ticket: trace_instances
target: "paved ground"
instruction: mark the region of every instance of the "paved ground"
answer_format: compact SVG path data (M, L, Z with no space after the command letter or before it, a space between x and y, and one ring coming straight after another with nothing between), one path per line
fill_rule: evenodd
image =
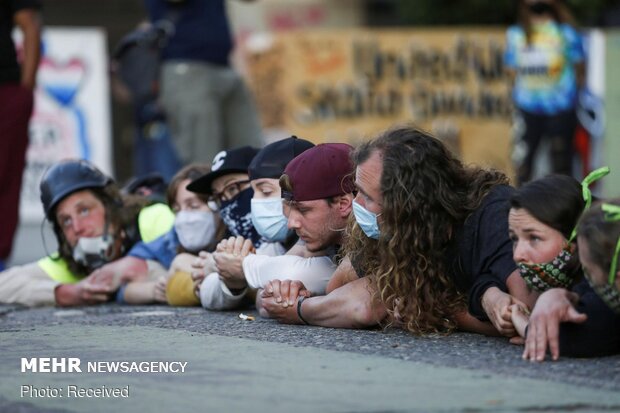
M270 320L241 321L237 312L211 313L203 310L163 307L126 307L106 306L66 310L49 308L28 310L11 306L0 306L0 412L116 412L197 410L211 412L285 411L368 412L553 412L558 411L597 412L620 411L620 357L587 360L565 359L553 363L533 364L520 360L521 349L501 339L464 334L441 337L416 338L397 330L383 331L377 330L355 331L278 325ZM187 361L187 371L181 374L125 373L20 373L21 357L79 357L85 365L89 361ZM67 386L74 385L90 388L130 386L129 398L60 398L20 396L25 384L37 389L58 388L67 393ZM16 264L30 262L44 255L40 223L21 224L11 263ZM44 226L48 248L54 250L55 244L52 233Z
M448 337L416 338L397 330L383 331L375 330L355 331L279 325L269 320L241 321L237 312L212 313L196 308L188 309L159 306L131 307L106 306L66 310L52 308L27 310L15 307L0 307L0 411L36 412L179 411L237 411L416 412L484 412L620 411L620 357L585 360L566 358L554 363L533 364L520 360L520 348L509 344L505 340L459 333ZM22 373L19 366L21 357L79 357L84 365L89 361L182 361L188 363L185 373ZM68 398L66 392L68 384L88 388L129 388L129 398ZM63 398L20 396L24 384L39 389L58 388L65 393Z

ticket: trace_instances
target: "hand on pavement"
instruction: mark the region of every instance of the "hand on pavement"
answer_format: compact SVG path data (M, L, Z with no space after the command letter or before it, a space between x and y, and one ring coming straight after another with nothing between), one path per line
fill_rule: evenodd
M311 293L305 287L301 281L283 280L285 281L276 280L272 280L265 286L260 295L260 301L261 307L260 311L261 315L265 314L269 317L277 320L282 323L291 324L303 324L303 321L299 319L297 312L297 301L300 296L310 297Z
M587 320L587 316L578 312L573 305L578 299L577 295L564 289L556 288L547 291L540 296L530 317L523 355L524 360L544 362L548 345L553 360L557 360L560 354L559 349L559 337L560 323L565 322L582 323Z

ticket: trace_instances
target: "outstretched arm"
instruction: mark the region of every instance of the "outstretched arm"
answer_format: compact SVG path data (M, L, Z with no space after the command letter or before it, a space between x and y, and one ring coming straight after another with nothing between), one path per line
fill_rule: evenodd
M309 324L327 327L344 328L361 328L376 325L387 316L387 310L382 303L374 299L369 278L365 277L348 283L326 295L306 298L300 308L303 319ZM283 323L296 324L304 324L298 315L297 308L299 297L308 293L300 282L287 280L282 282L274 279L265 289L262 294L262 307L270 316Z
M109 263L94 271L89 278L93 281L100 284L106 284L114 290L118 289L120 285L128 282L144 280L149 276L149 270L147 260L131 256L126 256L115 261Z
M22 64L21 85L31 90L34 89L36 82L36 74L40 57L40 38L41 26L39 13L33 9L24 9L17 12L14 16L14 22L21 30L24 36L24 58Z
M328 293L346 284L359 278L352 266L349 257L345 257L341 262L329 281L325 291Z
M516 270L507 277L506 282L509 293L505 293L496 286L489 286L481 296L480 302L484 312L495 328L503 335L509 337L515 337L517 333L512 322L510 307L512 305L518 305L524 309L532 308L521 300L524 300L529 303L535 300L536 295L529 292L517 270Z
M160 280L137 281L127 283L122 291L124 303L132 305L138 305L158 303L166 303L165 288L166 280L163 276Z
M464 310L454 315L454 319L456 322L459 330L481 334L491 336L499 336L500 334L497 330L492 323L479 320L471 315L468 311Z
M88 277L75 284L62 284L55 288L54 292L56 304L61 307L74 306L79 306L99 304L109 301L112 295L115 291L105 284L98 284L92 281L91 277Z

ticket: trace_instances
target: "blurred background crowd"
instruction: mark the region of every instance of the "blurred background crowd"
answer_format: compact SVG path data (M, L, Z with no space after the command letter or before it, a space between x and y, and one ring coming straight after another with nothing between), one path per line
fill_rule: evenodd
M507 27L520 22L518 1L508 0L418 0L414 2L401 0L225 0L225 13L217 23L205 23L215 36L230 30L232 43L221 46L225 56L230 50L230 73L220 74L216 83L223 88L237 74L249 93L240 100L255 103L254 115L233 115L221 128L245 130L251 137L227 138L209 148L181 147L173 140L184 139L183 123L173 110L185 113L203 105L185 100L200 82L176 52L169 39L183 35L178 29L159 24L162 20L185 22L182 12L168 12L162 7L186 7L175 1L111 0L104 2L69 0L41 1L42 48L21 199L20 246L38 232L42 216L37 185L44 170L54 162L69 157L87 158L122 182L156 173L168 181L181 166L192 161L209 162L217 151L242 144L262 145L295 134L314 142L359 142L394 124L413 123L429 130L451 147L466 162L502 169L516 183L554 170L552 148L543 142L525 179L515 164L524 156L516 143L525 121L516 114L511 95L511 77L505 62ZM612 166L611 176L593 191L614 196L611 189L620 185L620 176L613 168L614 155L620 154L620 144L614 137L620 126L616 118L620 83L612 68L620 61L620 34L614 29L620 25L620 4L617 0L565 1L560 2L575 18L574 27L582 35L585 55L582 86L592 99L575 132L572 172L578 180L603 163ZM30 249L16 248L15 262L28 262ZM213 122L209 121L196 133L213 134ZM14 35L19 56L24 37L18 32ZM188 28L187 36L206 32ZM166 89L165 76L175 87ZM195 114L202 120L208 111Z

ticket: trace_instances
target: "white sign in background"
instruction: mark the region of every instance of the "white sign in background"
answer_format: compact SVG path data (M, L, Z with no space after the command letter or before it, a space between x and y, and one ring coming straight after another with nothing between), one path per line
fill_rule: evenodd
M105 31L98 28L58 28L46 28L42 35L42 53L37 79L34 110L30 125L30 144L26 155L27 164L24 172L20 208L21 222L40 222L43 216L39 190L39 183L42 175L49 166L62 159L77 158L90 160L104 172L112 175L112 147L107 48ZM19 54L22 41L21 33L16 31L14 36Z

